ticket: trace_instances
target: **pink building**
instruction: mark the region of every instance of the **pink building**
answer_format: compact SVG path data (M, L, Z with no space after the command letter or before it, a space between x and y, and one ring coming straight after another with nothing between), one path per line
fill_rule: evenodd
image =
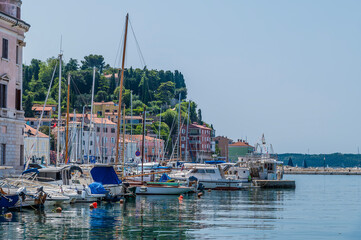
M206 160L210 160L212 153L212 129L207 127L204 125L200 125L196 123L192 123L194 124L189 124L188 131L188 139L187 136L187 126L183 126L181 130L181 144L182 158L185 159L186 149L187 148L187 160L192 161L202 162ZM187 147L186 146L187 143Z
M151 162L158 161L159 158L162 159L164 155L164 140L148 136L145 136L145 148L144 146L145 154L145 161L143 162ZM138 148L134 151L138 150L141 153L140 158L142 155L141 150L142 152L143 139L143 135L132 135L134 136L127 135L127 138L132 140L132 141L136 142L136 147Z
M21 20L20 14L21 4L21 0L0 0L0 58L0 145L0 165L14 166L15 171L19 171L23 169L24 161L24 141L23 134L25 121L24 120L24 113L22 109L22 52L25 45L24 38L24 33L29 30L30 25Z

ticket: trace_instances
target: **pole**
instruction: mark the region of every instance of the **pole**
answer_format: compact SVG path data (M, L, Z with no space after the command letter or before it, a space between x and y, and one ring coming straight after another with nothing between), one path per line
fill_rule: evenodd
M117 130L116 149L116 157L115 164L117 164L118 163L119 151L120 124L120 117L122 98L122 93L124 76L124 72L125 56L126 48L127 36L128 24L128 20L129 14L127 14L126 17L125 33L124 38L123 54L122 59L121 78L119 95L119 99L118 106L119 104L118 111L118 117Z
M179 152L178 155L179 153L178 157L180 161L182 158L181 149L182 151L181 146L181 94L179 94L179 128L178 132L179 134L178 138L179 136L178 145Z
M187 125L186 133L185 142L185 162L189 161L188 160L188 134L189 128L190 112L190 102L189 100L188 106L188 110Z
M66 128L66 145L65 160L65 164L69 163L68 162L68 146L69 140L68 142L69 128L68 126L69 122L69 100L70 96L69 98L70 88L70 74L68 74L68 80L67 97L67 111Z
M94 140L94 136L92 135L93 115L93 108L94 94L95 78L95 67L93 67L93 75L92 90L91 107L91 111L89 131L88 142L88 157L87 161L89 164L90 160L90 142L91 136L92 136ZM95 141L93 141L93 146L95 146Z
M143 173L143 167L145 155L145 150L144 152L145 146L145 127L146 121L145 117L146 111L146 107L144 104L143 119L143 136L142 143L143 141L142 146L142 157L141 170L143 175L144 171ZM141 180L143 183L143 176L142 174Z
M158 149L156 150L158 151L157 154L158 162L160 159L160 151L159 151L161 147L161 139L160 141L161 137L161 120L162 108L160 111L160 112L159 128L158 129L159 135L159 139L157 141L157 145ZM159 142L159 146L158 144Z
M132 130L133 126L132 117L133 116L132 109L132 89L130 94L131 108L131 118L130 120L131 128L130 132L131 130L130 134L131 140L130 138L131 142L131 156L133 156L133 143Z
M85 106L83 106L82 119L81 131L80 144L80 150L82 162L80 163L83 163L84 152L85 152L83 148L83 134L84 122Z
M58 117L57 136L57 156L55 164L56 167L58 163L59 165L60 157L60 135L61 117L61 88L62 70L62 55L60 52L59 57L59 72L58 91Z
M123 125L122 123L123 129L123 135L122 140L123 138L122 147L122 164L123 166L122 177L124 177L125 169L125 130L126 126L125 119L125 106L124 104L123 111Z

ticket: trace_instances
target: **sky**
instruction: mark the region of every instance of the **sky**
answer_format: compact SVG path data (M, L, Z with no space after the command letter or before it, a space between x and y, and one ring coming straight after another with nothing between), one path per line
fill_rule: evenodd
M221 1L209 0L205 1L129 0L64 0L60 1L38 0L23 0L22 18L32 26L26 36L27 45L24 51L24 63L29 64L32 58L44 60L59 53L61 35L64 59L75 58L79 60L90 54L101 54L111 66L119 67L118 46L122 38L126 13L130 14L130 21L148 69L179 71L184 75L188 90L188 98L196 102L202 110L203 120L214 125L217 135L226 136L234 140L245 139L252 145L259 141L263 133L276 153L357 153L361 142L361 93L361 1L305 0L265 0L253 1L233 0ZM126 67L143 67L136 47L134 35L130 30L126 58Z

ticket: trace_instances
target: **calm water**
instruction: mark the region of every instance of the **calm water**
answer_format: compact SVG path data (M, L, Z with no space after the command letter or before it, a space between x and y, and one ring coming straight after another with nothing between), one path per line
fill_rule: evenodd
M25 210L15 213L11 221L0 218L0 239L143 239L280 239L361 239L361 176L306 176L286 175L286 179L296 179L296 190L266 190L256 189L233 192L219 191L206 192L200 200L194 195L186 196L181 203L176 196L165 196L137 197L134 201L128 202L122 206L118 204L103 204L96 209L90 211L88 204L69 206L65 206L63 213L53 213L50 208L42 212L35 212L31 210Z

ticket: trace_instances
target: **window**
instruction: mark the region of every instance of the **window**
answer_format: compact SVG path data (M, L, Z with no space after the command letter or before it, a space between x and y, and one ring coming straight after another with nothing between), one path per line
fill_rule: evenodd
M90 143L91 147L93 144L93 142L91 140Z
M17 44L16 49L16 64L19 64L19 47Z
M7 106L7 85L3 84L0 84L0 108L6 108Z
M16 14L16 18L20 19L21 17L21 12L20 7L17 7L16 11L17 9Z
M185 141L185 137L180 138L183 140L181 141Z
M21 90L19 89L14 90L16 91L15 96L15 104L16 110L20 111L21 109Z
M186 133L185 132L185 129L182 129L182 134Z
M181 147L184 148L184 144L182 144Z
M5 165L6 161L6 144L1 144L0 147L0 165Z
M107 142L107 137L103 137L103 143L106 144Z
M2 58L7 59L8 59L8 40L4 38L3 37L2 46Z
M111 128L111 133L115 133L115 128Z
M206 169L206 173L215 173L215 170L213 169Z
M97 127L97 132L100 132L100 127Z
M115 143L115 138L113 136L111 139L111 143Z
M198 173L205 173L205 170L203 169L198 169Z
M85 141L83 141L83 145L85 145Z
M103 127L103 132L107 133L108 132L106 126L104 129Z
M20 166L23 166L24 164L24 145L20 145Z

